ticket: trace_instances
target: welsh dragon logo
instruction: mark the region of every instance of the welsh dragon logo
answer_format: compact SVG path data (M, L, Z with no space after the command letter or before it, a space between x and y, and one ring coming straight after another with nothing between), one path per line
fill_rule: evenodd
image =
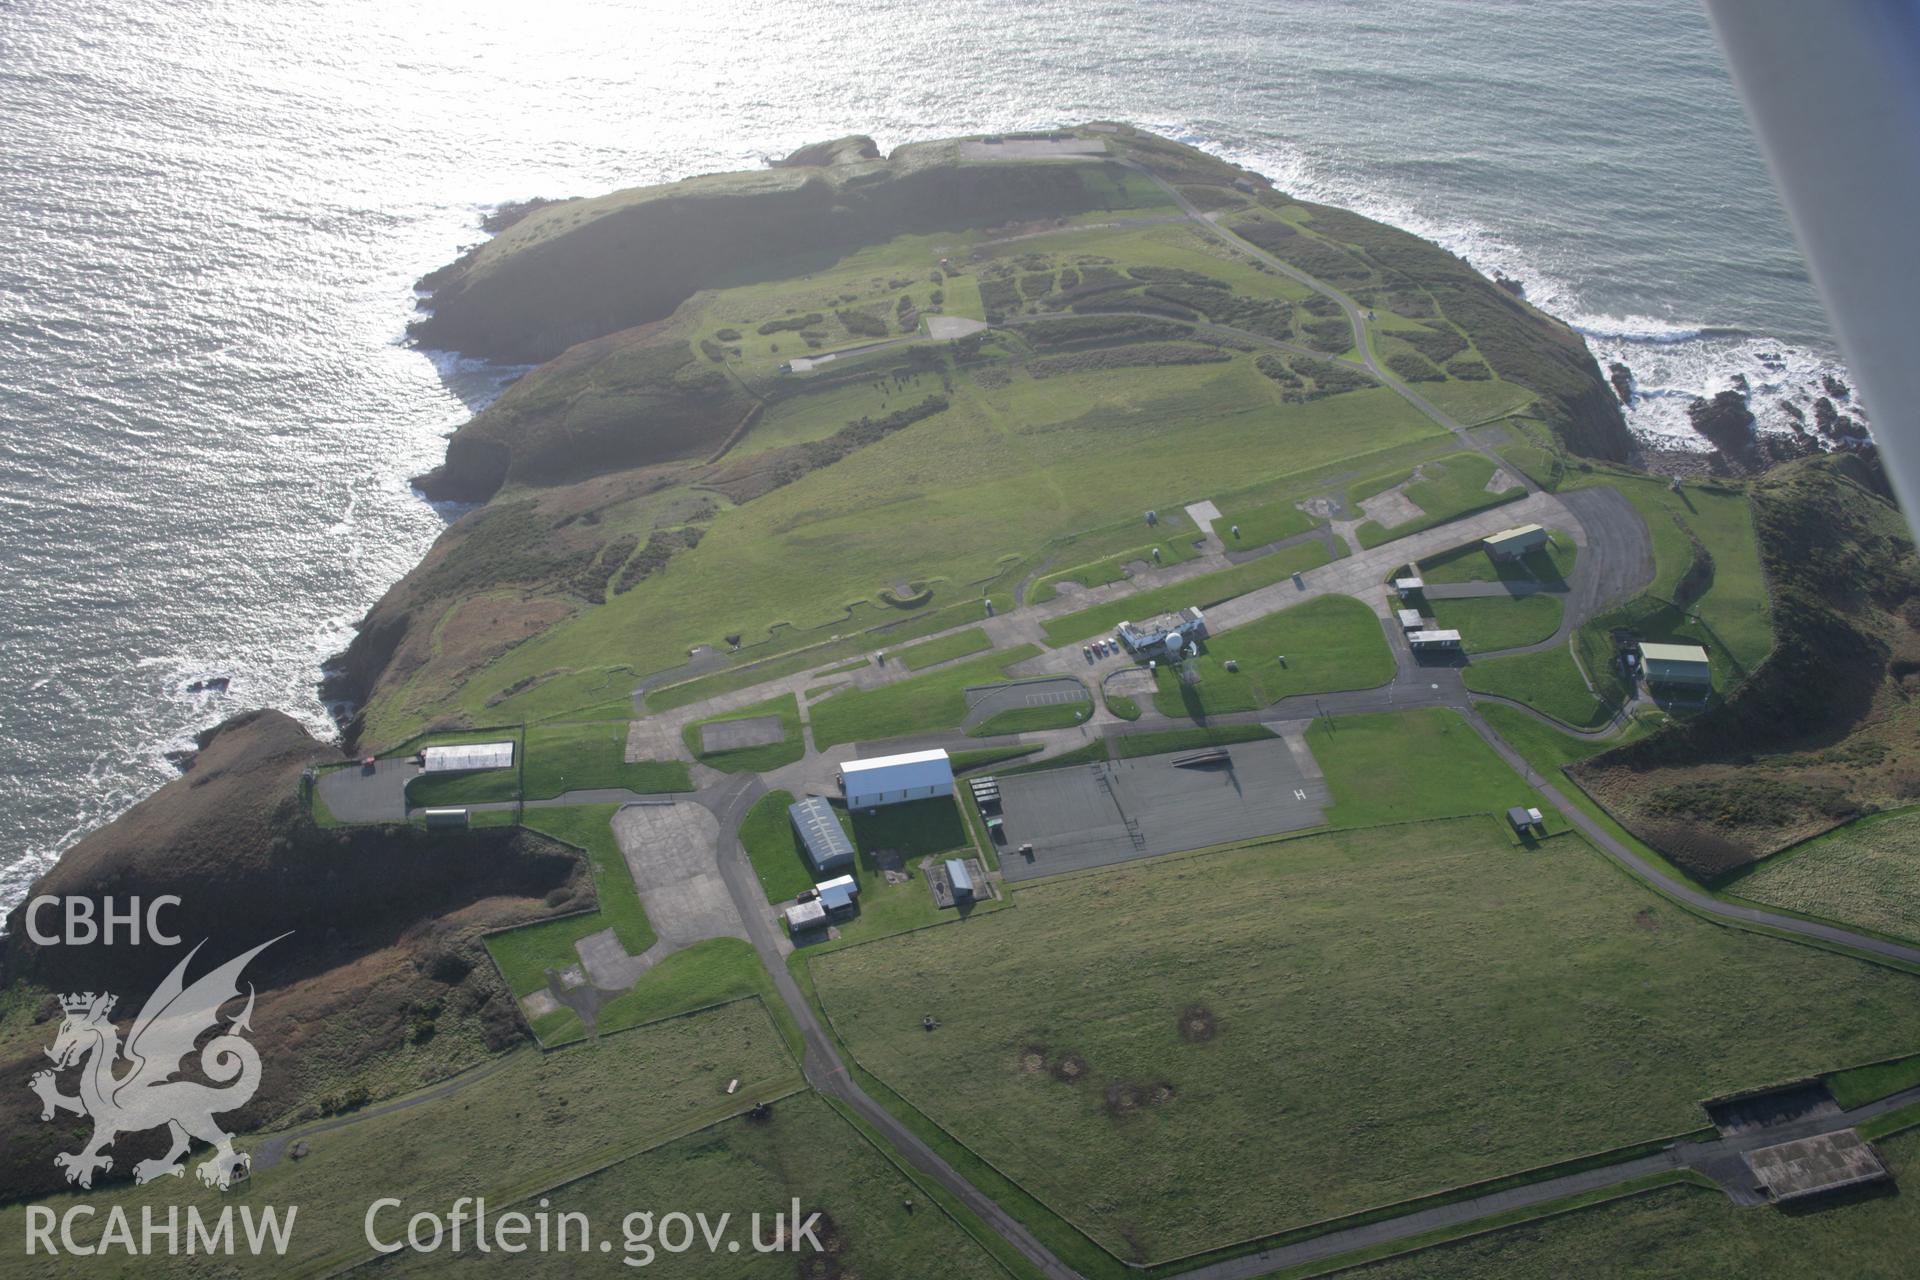
M27 1084L41 1098L43 1122L62 1112L91 1117L96 1125L92 1137L79 1152L57 1154L53 1160L69 1182L90 1189L95 1172L111 1170L114 1161L106 1152L118 1135L166 1127L172 1144L164 1157L142 1161L133 1169L136 1182L145 1183L163 1175L182 1176L191 1139L213 1146L213 1154L195 1169L202 1183L225 1190L250 1164L250 1157L234 1152L232 1137L212 1117L244 1106L258 1089L261 1072L259 1054L247 1039L255 994L248 984L245 1008L199 1050L199 1069L212 1084L174 1078L205 1032L219 1028L221 1007L240 996L239 974L276 937L185 985L185 971L200 947L196 946L158 987L131 1026L124 1047L110 1017L117 998L109 993L62 996L65 1017L48 1055L56 1068L35 1073ZM79 1067L78 1094L61 1094L56 1074Z

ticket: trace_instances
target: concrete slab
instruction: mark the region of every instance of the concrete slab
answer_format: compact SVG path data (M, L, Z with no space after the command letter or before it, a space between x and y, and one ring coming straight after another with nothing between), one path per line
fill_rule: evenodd
M613 819L613 830L659 941L674 949L710 937L747 935L720 873L717 860L718 824L710 812L694 802L661 805L634 805L621 809Z
M1211 499L1187 505L1185 511L1203 537L1213 535L1212 523L1222 515Z
M985 330L989 327L985 322L964 317L948 316L930 316L927 320L928 335L935 340L951 340L966 337Z
M1324 781L1306 776L1292 747L1284 738L1229 746L1227 764L1195 768L1172 765L1178 753L1002 777L1001 794L1006 840L1000 856L1003 879L1018 881L1319 825L1329 796ZM1018 853L1021 844L1035 846L1030 862Z
M689 754L680 732L679 723L662 716L651 716L630 722L624 760L630 763L645 760L686 759Z
M1359 502L1359 506L1364 519L1372 520L1389 529L1418 519L1425 515L1425 511L1416 504L1399 488L1393 488Z
M700 733L703 751L709 753L781 743L785 735L782 718L777 714L711 723L701 726Z
M1890 1172L1868 1143L1853 1129L1843 1129L1748 1152L1744 1157L1757 1182L1777 1204L1889 1180Z

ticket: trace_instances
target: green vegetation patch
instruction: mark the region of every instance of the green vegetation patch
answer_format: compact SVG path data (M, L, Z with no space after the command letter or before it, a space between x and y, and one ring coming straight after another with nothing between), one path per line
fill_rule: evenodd
M726 772L766 772L800 760L805 755L805 742L795 696L790 693L684 726L682 733L686 745L702 763ZM704 749L702 726L730 721L759 718L776 715L780 720L781 738L779 742L709 752Z
M922 732L958 728L967 712L965 690L971 686L996 683L1004 678L1005 669L1041 652L1036 646L1023 645L873 688L839 693L811 709L811 724L816 747L822 750L849 742L878 740Z
M988 768L1035 753L1043 749L1042 744L1010 744L1001 746L955 751L949 753L950 762L956 775Z
M1327 816L1334 826L1357 826L1479 814L1502 818L1506 809L1514 805L1542 808L1550 832L1567 828L1564 820L1494 752L1455 711L1432 708L1416 711L1321 719L1310 729L1309 745L1324 773L1333 801Z
M1558 594L1532 593L1525 595L1436 600L1429 601L1432 615L1441 627L1460 631L1465 650L1470 653L1485 653L1519 647L1547 640L1559 629L1563 616L1563 604Z
M1575 728L1596 728L1606 723L1612 710L1589 690L1573 657L1566 648L1557 646L1540 652L1494 658L1471 664L1463 673L1464 684L1473 691L1512 698Z
M1115 757L1124 759L1269 739L1277 735L1262 725L1230 724L1116 735L1110 739ZM1068 764L1066 757L1059 757L1047 764Z
M1222 507L1223 513L1214 523L1214 531L1228 548L1237 550L1255 548L1304 533L1322 523L1318 518L1300 509L1291 499L1261 503L1230 504ZM1236 526L1239 530L1237 537L1232 531Z
M528 809L523 824L586 852L599 907L593 911L527 925L487 936L485 944L513 994L518 998L545 987L547 969L563 970L580 962L573 945L582 938L610 927L629 954L643 953L656 939L610 824L620 806L609 804Z
M920 669L991 648L991 642L982 628L974 627L951 635L913 645L889 656L911 671Z
M1147 617L1192 605L1205 608L1272 584L1327 562L1327 549L1318 542L1310 542L1259 557L1229 569L1203 574L1171 585L1140 592L1071 613L1044 623L1043 632L1048 644L1055 647L1085 640L1117 625L1120 621Z
M1090 693L1085 699L1013 708L999 712L966 730L970 737L987 737L1072 727L1085 721L1094 707Z
M1350 597L1329 594L1208 638L1199 657L1176 666L1165 663L1156 670L1155 707L1165 715L1199 717L1263 708L1291 695L1377 687L1391 679L1396 665L1380 623L1370 607ZM1198 676L1191 684L1184 675Z
M1761 862L1729 889L1750 900L1910 939L1920 939L1920 811L1863 818L1833 833Z
M1920 1029L1914 978L1843 957L1702 922L1647 893L1576 837L1521 850L1491 817L1315 835L1210 855L1150 860L1022 886L1017 910L812 959L811 971L834 1028L867 1071L1120 1258L1152 1262L1579 1155L1697 1129L1699 1099L1910 1046ZM1367 784L1387 792L1406 775L1376 770Z
M526 799L552 798L570 791L594 789L625 789L641 794L690 791L694 789L685 761L625 761L628 726L625 721L600 721L587 723L535 724L526 729Z

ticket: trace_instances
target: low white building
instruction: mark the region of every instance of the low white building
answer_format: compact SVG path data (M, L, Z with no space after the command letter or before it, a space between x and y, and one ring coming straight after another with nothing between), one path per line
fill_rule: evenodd
M422 770L426 773L443 773L488 770L512 767L515 744L510 741L493 743L481 743L427 747L421 753Z
M1431 629L1407 632L1407 639L1411 648L1417 651L1424 650L1459 650L1462 646L1462 636L1457 630L1447 629Z
M1483 541L1483 547L1494 560L1511 560L1520 558L1530 552L1547 544L1549 537L1547 530L1538 524L1530 523L1512 527L1489 535Z
M848 762L841 767L840 777L849 809L864 809L922 799L953 795L954 777L948 754L944 748Z

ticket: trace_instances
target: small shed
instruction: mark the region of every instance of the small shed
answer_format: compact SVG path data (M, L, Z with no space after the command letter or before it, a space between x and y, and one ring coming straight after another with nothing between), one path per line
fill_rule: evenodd
M1399 622L1404 631L1419 631L1427 629L1427 621L1418 609L1402 608L1396 611Z
M1499 531L1486 537L1483 541L1483 546L1489 555L1496 560L1510 560L1517 559L1548 543L1548 534L1545 528L1537 524L1524 524Z
M841 767L840 775L848 807L855 809L875 807L921 799L953 795L954 779L949 755L944 748L847 762Z
M423 810L426 827L430 828L453 829L466 828L469 824L469 816L467 808L451 807L436 807Z
M970 900L974 897L975 888L972 877L963 859L948 859L945 863L945 869L952 888L955 902Z
M854 864L855 850L831 805L825 797L810 796L789 806L789 817L816 872L823 873Z
M790 934L797 934L815 928L823 927L827 921L827 909L818 898L786 908L785 916Z
M1403 597L1424 591L1424 580L1417 576L1396 577L1393 581L1393 586L1396 592Z
M1436 630L1429 629L1409 632L1407 638L1410 645L1415 651L1430 650L1459 650L1462 646L1461 634L1456 630Z
M421 752L423 772L431 774L488 770L513 767L515 743L507 741L494 743L481 743L427 747Z
M1649 684L1676 685L1700 688L1710 688L1712 680L1709 655L1702 646L1643 642L1638 647L1643 671Z
M852 909L858 896L858 887L853 875L844 875L833 879L815 884L818 900L830 915Z
M1508 820L1516 832L1524 833L1530 830L1537 819L1537 811L1523 806L1512 806L1505 812Z

